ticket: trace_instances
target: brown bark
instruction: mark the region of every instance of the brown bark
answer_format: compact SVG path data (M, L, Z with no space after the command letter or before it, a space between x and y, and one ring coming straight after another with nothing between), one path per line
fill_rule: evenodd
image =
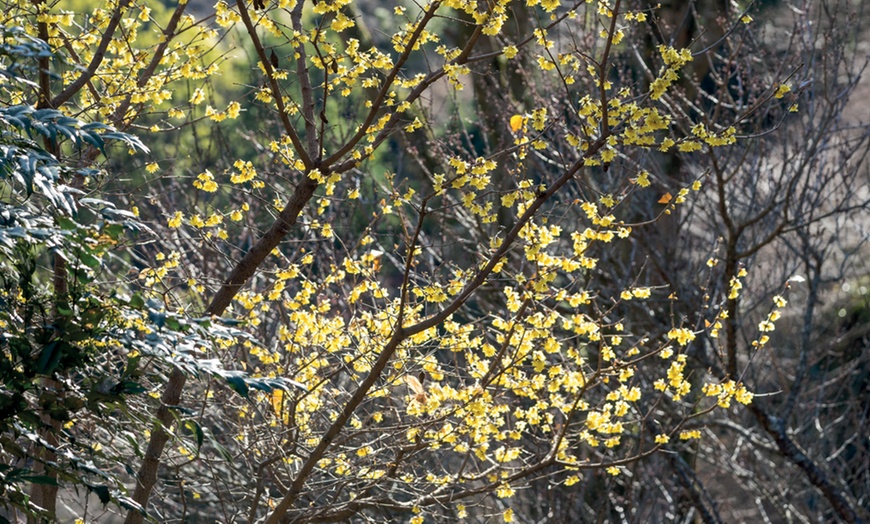
M58 486L51 483L32 484L31 491L31 503L45 510L47 515L54 516L56 512ZM38 59L39 72L38 76L39 92L39 100L37 105L38 109L54 107L51 103L50 64L49 57L43 56ZM67 295L66 264L62 256L55 254L53 258L54 267L52 281L55 294L55 316L57 316L57 302ZM57 478L57 471L45 465L56 462L57 456L49 447L36 446L35 453L37 459L34 474L43 475L56 482ZM40 418L43 424L39 431L41 438L53 448L58 445L58 434L61 429L61 423L50 416L48 406L39 406L46 411ZM50 377L39 379L39 387L46 390L52 389L56 391L60 391L60 384ZM47 138L43 140L47 151L57 158L59 153L56 141ZM47 43L49 38L47 23L41 22L37 24L38 37ZM28 523L39 522L32 516L28 518ZM36 1L37 7L41 7L42 1ZM56 397L52 402L58 402Z
M318 183L307 177L297 187L289 201L273 224L234 268L225 282L215 295L207 310L208 315L221 316L240 289L256 271L264 260L281 241L295 224L302 210L314 193ZM179 404L186 381L186 376L176 368L170 376L161 399L161 404L156 415L156 422L144 457L137 475L137 485L132 499L145 509L156 481L162 454L169 437L166 429L173 423L172 409ZM143 520L143 514L137 511L129 510L124 524L140 524Z
M402 325L402 310L400 309L393 334L369 373L345 405L341 412L303 464L286 494L266 520L266 524L277 524L283 520L288 511L292 508L314 468L369 392L381 376L399 345L408 337L442 323L462 306L487 279L500 260L505 256L519 236L521 229L535 216L542 205L546 202L581 170L585 159L596 154L604 144L606 136L589 148L582 158L576 162L535 199L506 235L504 240L488 261L469 282L459 294L440 311L427 318L407 327ZM407 284L415 244L411 242L408 249L407 262L404 279ZM419 233L425 210L421 214L417 230ZM406 289L403 285L403 298Z

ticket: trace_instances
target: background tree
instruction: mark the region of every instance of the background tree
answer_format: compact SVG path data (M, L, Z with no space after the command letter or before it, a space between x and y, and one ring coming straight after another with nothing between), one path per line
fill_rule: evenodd
M55 513L54 497L59 479L94 492L106 503L113 497L109 486L118 480L87 461L87 455L100 450L62 434L61 428L86 406L93 419L105 419L124 394L138 392L136 361L124 363L100 357L100 349L123 329L126 300L100 293L90 285L101 268L100 259L121 242L126 230L142 227L129 212L118 210L108 202L93 198L77 203L77 191L62 182L75 178L85 180L99 176L99 170L65 164L55 154L65 145L80 151L87 145L105 153L106 141L120 140L133 150L148 151L135 137L116 132L104 124L87 124L55 110L19 105L0 108L3 133L0 139L0 174L3 183L2 220L0 227L0 272L4 358L2 367L3 389L0 397L3 451L3 500L30 515ZM4 40L0 53L7 66L2 72L7 84L27 86L27 73L39 69L52 55L47 43L26 35L21 28L0 27ZM45 286L46 272L40 267L49 253L63 261L62 291L51 296ZM34 483L31 497L22 490L26 482ZM129 499L116 493L114 498L126 505ZM31 139L41 137L46 149ZM99 369L110 362L110 369ZM60 280L55 272L54 284Z

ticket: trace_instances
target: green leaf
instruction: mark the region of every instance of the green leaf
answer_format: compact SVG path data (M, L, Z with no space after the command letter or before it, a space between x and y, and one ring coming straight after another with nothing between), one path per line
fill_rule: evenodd
M114 240L118 240L123 236L124 232L124 227L119 224L111 224L104 227L103 230L104 233Z
M78 225L72 220L64 216L58 216L56 219L59 227L63 230L73 230L77 229Z
M179 319L173 316L166 316L166 325L171 329L175 331L181 331L183 324L179 320Z
M144 307L145 303L144 299L140 293L134 293L131 298L129 302L129 306L136 309L140 309Z
M87 485L88 490L96 494L104 506L108 504L111 500L110 492L108 487L104 485Z
M225 373L225 378L232 389L241 395L242 397L247 398L248 396L249 389L243 374L237 372L233 373Z
M224 446L217 441L213 436L209 435L209 439L212 445L215 449L220 457L227 461L230 465L234 463L234 458L231 452Z
M156 327L161 328L165 325L166 321L166 314L160 311L156 311L152 309L148 311L149 321L153 323Z
M96 269L100 267L101 263L99 259L90 254L86 252L80 252L79 259L83 264L92 269Z
M56 340L49 343L43 347L37 366L37 372L40 374L47 375L52 373L59 363L61 356L61 345L59 341Z
M46 485L58 486L59 485L56 478L44 475L27 475L19 477L21 480L35 484Z
M134 381L128 380L124 380L121 384L121 392L124 394L139 394L148 390L140 384Z
M183 426L187 433L194 435L197 445L198 449L202 447L204 436L203 430L197 422L191 419L184 421Z

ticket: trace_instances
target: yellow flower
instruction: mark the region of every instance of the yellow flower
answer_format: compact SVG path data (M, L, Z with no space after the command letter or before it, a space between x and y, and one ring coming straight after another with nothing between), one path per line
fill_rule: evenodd
M197 105L201 103L205 100L205 94L202 88L197 88L193 93L190 98L190 104Z
M503 484L498 487L496 491L496 495L500 498L509 498L513 496L516 491L507 484Z
M235 119L239 116L241 109L239 102L233 100L228 106L226 112L227 117L231 119Z
M670 340L676 340L680 345L684 346L691 342L695 337L694 333L688 329L684 328L675 328L670 330L667 335Z
M176 211L172 217L168 221L168 226L171 228L179 228L182 223L184 216L181 211Z
M193 182L194 187L196 187L204 191L209 192L214 192L218 190L218 186L213 177L210 171L207 170L197 176L197 180Z
M642 287L640 288L636 288L632 290L632 294L637 298L649 298L651 294L650 288L646 287Z
M641 171L638 176L632 181L641 187L648 187L650 184L649 177L649 173L646 171Z

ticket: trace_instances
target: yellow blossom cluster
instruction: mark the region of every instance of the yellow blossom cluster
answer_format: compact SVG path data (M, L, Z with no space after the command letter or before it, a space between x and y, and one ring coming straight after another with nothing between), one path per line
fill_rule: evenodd
M774 308L768 313L767 317L758 324L759 337L752 343L753 347L761 349L760 348L764 346L769 342L770 338L767 333L771 332L775 330L775 322L781 318L782 314L782 310L787 304L786 299L780 295L775 295L773 298Z
M720 408L730 408L732 398L745 405L750 404L754 395L748 391L742 383L737 383L732 380L728 380L720 384L708 383L701 389L706 396L717 397L717 403Z
M689 49L678 50L672 47L661 44L658 49L662 57L664 64L658 76L653 82L650 87L652 100L657 100L661 98L672 84L679 78L678 71L686 64L692 60L692 55Z

